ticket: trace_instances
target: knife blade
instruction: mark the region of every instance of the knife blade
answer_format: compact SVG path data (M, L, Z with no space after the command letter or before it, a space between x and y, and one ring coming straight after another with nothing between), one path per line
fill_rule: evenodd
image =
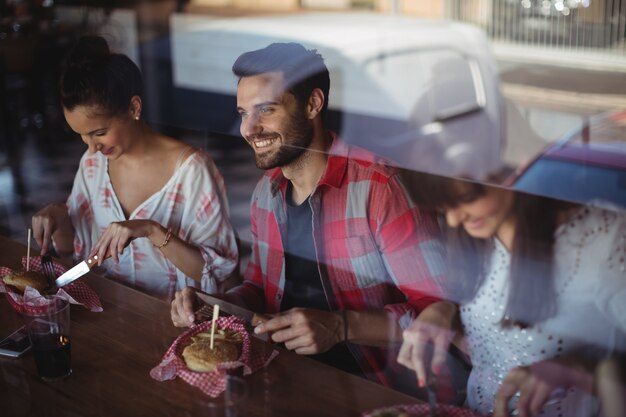
M437 400L436 396L437 390L437 381L435 377L432 372L429 372L426 389L427 391L427 395L429 410L429 417L437 417Z
M94 266L98 264L98 255L94 255L94 256L83 261L73 267L60 276L55 280L55 284L57 288L59 288L69 284L77 279L81 277L91 270Z
M237 305L233 304L221 299L200 291L196 291L196 295L198 299L207 304L214 305L219 305L220 310L232 315L242 318L248 323L252 324L255 313Z
M208 294L200 291L196 291L196 297L203 302L210 305L218 305L220 310L230 315L236 316L244 319L250 329L253 333L253 327L261 322L269 319L269 317L265 315L257 313ZM270 337L266 334L258 335L254 333L252 334L263 340L268 341Z

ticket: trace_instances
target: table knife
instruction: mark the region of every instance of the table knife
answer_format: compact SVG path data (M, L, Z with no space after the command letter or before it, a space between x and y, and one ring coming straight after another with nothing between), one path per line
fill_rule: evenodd
M210 305L218 305L220 310L230 315L236 316L244 319L248 326L249 330L253 331L253 327L265 320L269 319L269 317L265 315L256 313L252 311L226 301L216 297L200 291L196 291L196 295L199 300ZM252 334L263 340L268 341L269 338L267 334L260 335Z
M56 287L62 287L69 284L89 272L92 268L98 264L98 255L94 255L94 256L83 261L73 267L57 278L55 282Z

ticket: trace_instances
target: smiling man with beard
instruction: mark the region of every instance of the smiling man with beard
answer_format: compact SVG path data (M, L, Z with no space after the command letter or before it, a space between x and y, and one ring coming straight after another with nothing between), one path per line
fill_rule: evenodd
M237 106L241 119L241 134L255 152L257 166L266 171L254 191L251 204L252 254L243 283L223 296L227 300L257 311L271 314L272 318L256 327L255 333L270 333L273 341L284 343L286 348L386 385L414 387L414 377L402 378L394 356L394 344L401 341L401 330L409 325L420 311L438 298L444 257L438 225L433 214L421 211L411 203L394 170L377 162L377 158L363 150L341 144L337 135L324 127L330 84L328 71L320 54L295 43L276 43L262 49L242 54L232 67L238 77ZM193 322L194 293L192 289L183 289L172 303L172 320L176 326L190 326Z

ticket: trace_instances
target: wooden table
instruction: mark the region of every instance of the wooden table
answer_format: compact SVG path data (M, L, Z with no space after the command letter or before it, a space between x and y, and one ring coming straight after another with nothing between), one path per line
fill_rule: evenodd
M55 383L45 383L38 378L31 352L19 359L0 357L0 416L101 416L105 417L140 416L199 416L203 414L198 402L206 398L199 390L178 379L160 383L149 376L149 371L156 366L171 343L182 330L174 327L170 320L168 303L91 273L82 279L100 296L104 311L100 313L93 313L80 306L71 306L72 375ZM245 416L356 416L373 408L418 401L411 397L281 349L280 355L264 369L245 377L251 393L245 405ZM21 266L21 257L26 254L26 247L0 235L0 265L16 268ZM0 335L7 335L22 325L21 316L14 311L2 294L0 298Z

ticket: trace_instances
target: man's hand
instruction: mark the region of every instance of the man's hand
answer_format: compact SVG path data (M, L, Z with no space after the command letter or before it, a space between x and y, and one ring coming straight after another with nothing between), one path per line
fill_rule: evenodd
M418 317L403 333L403 342L397 359L399 363L415 371L419 386L425 388L429 367L432 371L437 376L446 362L446 358L449 347L456 333L454 327L454 321L458 311L457 307L453 303L445 302L437 302L424 309Z
M327 351L336 344L343 341L344 325L342 317L335 313L311 309L295 308L278 314L255 328L255 333L259 334L270 332L273 342L284 342L286 348L300 354L307 355L321 353Z
M196 304L196 290L192 287L185 287L184 289L175 293L175 296L171 303L171 319L175 327L189 327L195 323L194 309Z

